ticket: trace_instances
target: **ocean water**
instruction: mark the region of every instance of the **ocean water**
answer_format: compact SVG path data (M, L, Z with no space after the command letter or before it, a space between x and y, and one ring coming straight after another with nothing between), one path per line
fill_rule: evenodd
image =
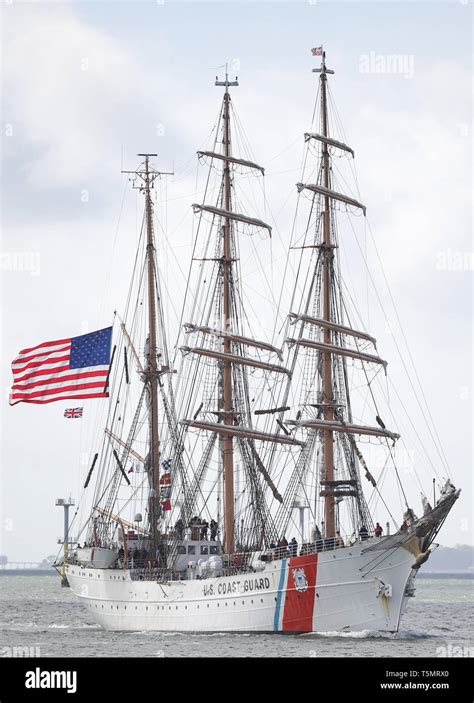
M453 575L418 577L416 596L411 599L398 634L389 636L370 631L297 635L243 634L192 634L143 632L131 633L114 633L105 631L93 622L86 610L68 589L60 588L59 577L49 576L0 575L0 656L15 656L15 648L29 648L30 656L88 657L92 656L111 657L131 656L144 657L263 657L409 657L474 656L474 578Z

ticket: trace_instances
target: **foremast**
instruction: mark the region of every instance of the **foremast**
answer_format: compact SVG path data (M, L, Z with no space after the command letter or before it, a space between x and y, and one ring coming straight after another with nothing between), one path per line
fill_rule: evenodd
M233 434L224 434L222 440L222 452L224 479L224 510L225 518L224 549L226 553L231 554L234 550L234 477ZM230 118L229 112L230 102L229 86L238 86L238 81L229 81L227 71L225 81L216 80L215 85L225 87L223 102L223 135L224 157L223 182L223 200L224 208L227 212L231 212L231 184L230 163L231 151ZM223 273L223 296L222 329L226 332L232 332L231 295L232 261L231 248L231 223L229 215L224 218L222 259ZM227 358L223 364L222 384L223 424L227 426L234 424L232 392L232 364ZM223 338L223 349L225 354L231 354L231 341L228 335Z
M297 184L297 192L308 191L312 200L311 211L316 217L316 231L314 244L302 247L317 249L318 255L305 303L299 313L290 313L290 325L299 324L299 334L286 339L287 344L295 347L295 358L301 348L317 353L317 367L320 380L319 389L313 403L307 403L309 373L301 397L303 410L295 420L285 420L287 425L303 428L313 433L318 432L322 448L322 464L319 479L319 498L323 500L324 524L324 538L336 538L340 527L338 505L343 499L354 498L357 504L358 519L352 520L355 529L362 526L370 528L371 519L360 482L358 462L366 472L366 477L375 488L375 483L356 444L355 435L379 437L395 441L398 435L386 429L380 418L376 417L379 427L356 424L353 420L346 362L348 358L371 364L382 365L385 371L387 363L376 354L366 353L367 344L376 345L376 340L367 333L359 331L344 323L344 313L346 309L341 290L335 253L337 246L336 207L366 211L365 206L354 198L334 190L331 154L335 151L354 157L354 152L349 146L331 137L329 133L328 92L327 76L335 72L326 67L325 53L321 52L322 60L321 67L312 70L320 75L320 133L305 133L305 142L313 140L321 145L317 182ZM302 412L306 414L308 406L317 409L317 417L301 417Z
M331 307L332 272L333 248L331 238L331 213L329 195L324 195L324 208L322 221L323 227L323 242L322 253L323 257L322 286L322 301L323 319L330 324L332 318ZM334 398L332 378L332 354L326 350L323 354L322 372L323 406L323 416L326 421L334 421ZM324 475L327 482L334 482L334 433L330 430L323 430L323 445ZM321 133L326 139L329 135L328 130L327 97L326 87L327 79L327 71L325 61L325 53L323 52L320 76L321 94ZM332 494L324 497L325 505L325 537L335 537L336 531L335 498ZM322 153L323 181L325 189L330 189L330 168L328 148L327 142L323 142ZM331 344L331 330L326 326L323 330L323 339L325 344Z

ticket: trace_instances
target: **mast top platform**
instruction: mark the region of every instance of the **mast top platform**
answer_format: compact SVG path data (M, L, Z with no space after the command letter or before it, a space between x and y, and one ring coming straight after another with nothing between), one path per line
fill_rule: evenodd
M142 163L136 170L121 170L122 173L132 176L131 181L133 181L133 187L142 190L147 185L152 188L155 179L163 175L174 175L174 172L168 172L160 171L150 166L149 161L150 157L156 157L159 155L155 153L140 153L136 155L145 158L144 165ZM141 179L137 185L134 184L138 176Z
M234 81L229 81L228 74L228 66L226 62L225 67L226 71L225 76L225 80L223 81L219 81L218 76L216 76L215 85L216 86L221 86L226 88L225 93L229 93L228 88L231 87L238 87L238 84L239 86L237 75Z
M325 63L326 53L324 50L322 53L322 59L321 68L316 68L312 69L312 72L326 74L334 74L335 72L336 71L327 68Z

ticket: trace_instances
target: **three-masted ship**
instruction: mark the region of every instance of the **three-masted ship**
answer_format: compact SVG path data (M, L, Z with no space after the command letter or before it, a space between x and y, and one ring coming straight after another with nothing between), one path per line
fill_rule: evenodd
M211 148L197 153L208 170L203 201L193 205L198 223L186 296L188 302L178 354L168 346L163 302L168 293L163 287L157 255L153 186L159 175L148 153L130 177L145 197L143 227L124 319L116 321L116 363L110 378L110 406L85 487L95 481L91 513L65 563L65 577L92 617L109 630L310 632L364 630L396 632L420 565L428 558L431 544L460 492L448 480L432 507L425 497L421 518L406 504L399 531L386 535L374 521L365 492L380 490L360 447L360 437L378 441L390 455L399 435L386 428L375 407L373 425L358 421L351 392L352 364L364 376L372 394L374 374L386 372L386 362L378 356L373 336L353 325L343 290L338 253L338 216L365 212L364 204L335 187L333 161L338 156L354 157L352 149L329 133L328 70L323 53L319 77L319 130L303 135L308 148L306 172L297 189L306 224L299 240L300 259L293 300L288 300L284 338L280 345L259 339L263 327L245 292L247 271L258 254L254 239L264 247L272 227L246 211L248 182L262 178L265 170L246 153L233 153L234 132L240 130L229 92L238 80L215 80L225 91ZM305 509L310 512L311 528L304 528Z

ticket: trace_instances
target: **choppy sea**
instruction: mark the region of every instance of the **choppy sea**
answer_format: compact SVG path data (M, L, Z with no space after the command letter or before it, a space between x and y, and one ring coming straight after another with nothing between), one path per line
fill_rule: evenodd
M57 657L207 657L211 656L226 657L405 657L474 656L474 578L470 575L429 575L417 578L416 596L411 599L398 634L388 636L375 631L340 633L331 632L305 635L158 633L154 632L116 633L107 632L91 620L88 612L67 588L61 588L58 577L47 575L0 575L0 656L15 656L15 648L29 648L30 656Z

